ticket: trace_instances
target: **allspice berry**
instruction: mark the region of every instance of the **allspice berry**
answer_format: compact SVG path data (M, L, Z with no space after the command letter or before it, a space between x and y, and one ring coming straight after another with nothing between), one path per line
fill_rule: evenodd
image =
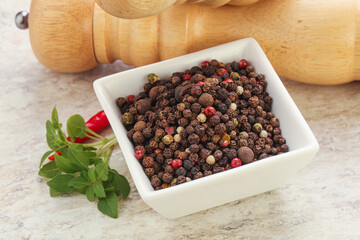
M149 100L147 99L142 99L140 100L135 102L134 104L136 109L140 114L144 114L148 111L151 110L151 104Z
M121 97L117 99L116 103L119 108L122 108L127 102L127 100L125 98Z
M214 102L214 100L213 96L208 93L204 93L199 97L198 101L203 107L212 106Z
M149 92L149 96L151 100L155 100L159 94L161 86L156 86L152 88L151 89Z
M246 164L252 162L254 159L254 152L248 147L242 147L238 149L237 153L239 158L240 158L241 162Z
M139 145L143 143L145 139L143 135L140 131L136 131L133 135L132 137L134 142L135 142L135 144Z
M141 131L145 129L146 127L146 122L144 121L139 121L135 123L134 128L135 131Z
M124 113L122 116L122 121L124 125L130 125L134 123L134 119L132 114L130 113Z

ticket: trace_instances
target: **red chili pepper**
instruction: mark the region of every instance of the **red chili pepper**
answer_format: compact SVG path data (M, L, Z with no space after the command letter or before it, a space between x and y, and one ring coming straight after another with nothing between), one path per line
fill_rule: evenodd
M88 128L94 132L97 133L104 128L109 125L109 122L106 115L105 115L104 111L101 111L89 119L86 123L87 128ZM82 143L87 140L88 140L88 137L83 137L85 138L76 138L74 142L77 143ZM54 154L47 158L51 161L54 161ZM67 137L67 141L71 141L71 137ZM60 152L56 152L57 154L61 156L61 154Z
M109 122L106 115L105 115L104 111L101 111L89 119L86 123L87 128L88 128L96 133L97 133L104 128L109 125ZM88 137L83 137L85 138L76 138L74 142L77 143L82 143L88 139ZM69 137L66 139L69 141L72 139Z
M55 159L55 154L54 154L49 157L47 158L51 161L54 161ZM56 152L57 155L61 156L61 152Z

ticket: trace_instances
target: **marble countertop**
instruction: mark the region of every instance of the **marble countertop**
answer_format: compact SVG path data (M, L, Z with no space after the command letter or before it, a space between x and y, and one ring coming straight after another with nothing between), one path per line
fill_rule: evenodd
M126 69L124 64L102 65L88 72L76 74L65 74L53 72L40 64L32 53L27 31L18 30L14 24L14 16L17 11L29 8L30 1L22 0L5 0L0 6L0 136L0 239L211 239L360 239L360 106L360 81L338 86L321 86L307 85L283 79L283 82L319 141L320 151L313 160L292 179L280 188L267 193L234 202L182 218L170 220L164 218L155 212L142 201L132 181L120 149L116 148L111 158L111 165L129 179L132 189L128 200L120 202L119 219L112 219L103 215L98 211L95 203L91 203L81 194L71 194L67 196L51 198L44 180L37 176L39 160L47 148L45 137L45 121L50 118L51 109L56 105L63 123L71 114L79 113L86 118L98 111L100 107L93 90L92 83L97 78ZM112 129L108 129L105 133L110 135Z

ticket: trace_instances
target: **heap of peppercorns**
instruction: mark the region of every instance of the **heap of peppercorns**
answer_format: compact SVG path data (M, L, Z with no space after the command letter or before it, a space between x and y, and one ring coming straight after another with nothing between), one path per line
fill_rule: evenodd
M253 67L243 58L241 61L224 64L215 60L201 62L201 67L195 66L183 72L175 72L168 79L162 80L155 74L147 75L148 82L144 86L144 91L137 96L131 95L126 98L117 98L117 105L122 113L122 121L128 132L127 136L135 147L135 156L141 163L155 190L161 189L217 173L288 151L286 140L282 137L279 121L271 111L272 99L266 91L267 82L262 74L256 74Z

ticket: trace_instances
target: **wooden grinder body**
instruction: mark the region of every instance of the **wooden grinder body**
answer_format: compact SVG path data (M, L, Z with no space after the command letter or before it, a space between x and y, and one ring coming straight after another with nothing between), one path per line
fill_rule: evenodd
M213 8L187 4L175 5L157 15L139 19L121 19L107 13L91 0L64 0L60 1L48 0L33 0L30 11L30 37L34 52L41 63L54 70L64 72L79 72L93 68L99 63L111 63L120 58L124 63L139 66L167 59L246 37L253 37L259 42L279 75L301 82L317 84L338 84L360 79L360 62L359 8L357 0L329 0L262 0L250 5L239 7L226 5L221 7Z

